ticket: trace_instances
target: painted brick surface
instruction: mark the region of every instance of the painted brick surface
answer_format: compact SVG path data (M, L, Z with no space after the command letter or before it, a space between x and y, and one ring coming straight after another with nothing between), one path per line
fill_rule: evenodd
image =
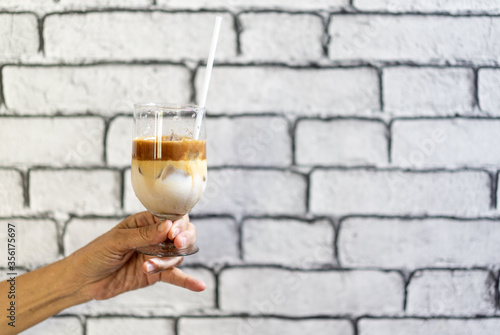
M130 172L133 104L142 102L185 103L200 101L214 19L221 14L223 20L207 102L208 180L206 192L191 214L201 251L184 259L183 269L206 281L207 291L198 294L161 283L111 299L73 306L30 330L27 334L161 333L166 334L261 334L454 335L497 334L500 327L499 301L500 135L500 6L497 0L309 0L220 0L59 0L0 0L0 224L14 223L18 230L19 275L68 255L114 227L124 216L145 210L131 187ZM0 280L6 277L5 259L0 261ZM3 227L0 231L0 249L6 237Z

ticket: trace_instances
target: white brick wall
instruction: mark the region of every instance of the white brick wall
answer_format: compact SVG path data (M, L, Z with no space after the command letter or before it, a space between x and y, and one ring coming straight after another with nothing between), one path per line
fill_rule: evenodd
M401 1L389 0L354 0L353 4L357 9L371 11L411 12L434 12L457 13L482 12L497 13L500 9L496 0L483 0L479 1L461 0L423 0L417 1L405 0Z
M227 169L208 171L208 182L207 187L198 205L194 208L193 213L214 214L227 214L231 213L255 215L263 214L286 215L301 214L305 212L306 200L306 182L305 177L294 172L274 170Z
M145 210L132 191L130 176L132 112L134 102L162 102L185 103L200 99L215 15L222 15L223 21L207 103L208 163L208 189L190 217L197 227L199 254L184 258L185 270L205 280L208 289L200 294L160 284L111 299L77 306L33 329L33 334L165 333L170 334L288 334L431 335L497 334L500 327L499 291L500 135L500 5L498 0L369 0L220 0L59 0L0 0L0 222L19 226L19 264L30 270L69 254L113 227L126 215ZM5 230L0 228L0 249L5 241ZM7 273L0 259L0 279Z
M47 56L66 59L113 59L117 60L146 59L166 59L170 60L191 59L197 60L206 59L210 46L212 29L206 29L213 26L216 13L178 13L116 12L114 13L100 13L51 15L46 18L44 26L45 50ZM228 59L236 54L236 39L232 24L232 18L227 14L221 14L223 21L222 32L217 51L218 59ZM183 35L171 33L173 29L183 30ZM193 39L200 42L192 43ZM117 30L122 33L116 35Z
M332 264L334 253L333 247L334 233L333 225L329 222L324 220L312 222L307 222L291 220L251 219L243 222L242 235L242 244L244 259L247 263L268 264L280 264L297 268L304 267L313 267L325 264Z
M348 5L348 0L312 0L308 1L294 0L249 0L243 2L239 0L226 0L218 2L206 0L193 0L189 1L177 0L157 0L158 4L163 7L170 8L185 8L189 9L210 8L247 9L263 7L266 8L275 8L305 10L323 9L321 10L337 9Z
M344 314L359 315L367 314L374 315L396 315L402 313L403 301L403 280L399 274L391 272L365 271L318 271L308 272L277 269L251 268L238 268L222 271L220 278L220 305L222 310L229 312L235 312L255 314L281 314L297 316L334 314L346 315ZM308 305L307 310L301 307Z
M209 118L207 121L207 135L210 139L207 143L207 163L211 166L267 166L286 167L291 164L292 156L292 145L287 122L285 118L281 117L244 117L230 118L225 117L221 118Z
M348 267L405 268L409 269L439 267L498 267L500 263L497 256L500 252L500 245L496 242L500 236L500 221L435 219L415 220L364 218L349 218L342 222L338 240L339 258L342 265ZM471 250L481 250L481 253L471 252Z
M240 16L242 26L241 43L242 54L250 59L260 61L311 61L318 60L323 56L322 42L323 28L322 17L314 15L274 13L249 13Z
M0 0L0 9L4 10L25 11L27 10L36 12L42 14L56 11L73 10L82 10L100 8L131 8L144 7L152 3L150 0L87 0L83 1L75 0L64 0L56 2L49 0L20 0L16 1L4 0Z
M378 81L376 70L369 68L328 69L299 69L276 67L237 67L227 66L216 68L213 72L207 103L213 113L233 113L284 112L304 115L331 114L347 115L380 109ZM199 70L196 79L196 86L199 93L203 84L204 70Z
M118 219L103 219L95 218L83 219L73 218L66 224L63 238L64 252L66 256L81 248L99 236L105 233L118 224L122 220Z
M92 318L88 319L86 328L88 335L117 334L129 335L144 334L154 334L175 335L173 320L165 319L144 319L120 317L112 318L106 317L108 318Z
M239 227L234 219L226 218L207 218L203 219L195 218L191 220L196 227L197 233L197 239L196 243L201 251L196 254L189 257L185 257L183 264L203 264L207 265L230 264L235 264L240 263L239 236Z
M497 63L500 50L500 41L491 37L500 32L500 18L494 18L484 19L480 17L409 16L358 15L352 16L333 15L331 21L329 31L332 38L329 49L331 60L365 59L385 61L395 61L399 60L419 62L456 62L462 60L483 63Z
M465 113L473 111L474 102L474 75L472 69L456 68L422 68L400 67L391 67L383 70L384 106L387 111L397 115L428 115L433 116L446 114Z
M492 335L497 334L500 326L500 319L457 320L455 319L390 319L361 319L359 322L360 335L395 335L403 333L407 335L425 335L429 334L452 335L472 335L476 334L487 335Z
M84 335L82 322L76 317L68 317L56 317L48 319L33 327L27 330L22 333L24 335L44 335L48 334L55 335L67 335L71 334L78 335Z
M486 172L467 171L457 172L407 172L391 170L377 171L360 169L352 170L325 170L321 169L311 172L311 189L310 208L312 213L338 215L354 214L421 215L453 215L476 216L490 212L490 178Z
M494 69L481 69L478 73L478 93L480 102L480 106L482 110L487 112L493 115L500 115L500 98L498 92L500 89L500 70Z
M2 118L2 126L6 128L0 132L0 165L15 166L37 165L56 166L102 165L103 149L102 145L103 141L104 121L99 118L25 118ZM11 139L15 139L16 145L23 150L9 150L12 145Z
M429 316L432 315L450 315L454 316L461 315L465 316L484 315L490 315L495 314L496 297L495 293L495 281L488 271L477 270L469 271L421 271L414 274L408 286L407 313L411 315Z
M388 154L387 133L386 126L381 122L377 122L361 120L340 120L327 121L321 120L301 120L297 123L296 130L296 163L299 165L320 165L324 166L333 165L384 165L387 161Z
M101 170L32 170L29 175L30 181L30 186L29 193L31 207L36 211L42 212L46 211L74 213L79 215L92 214L110 215L114 213L119 209L120 203L119 197L120 187L119 173L115 171ZM51 194L50 198L47 194Z
M329 320L319 319L291 320L271 318L258 319L254 318L248 318L226 317L224 318L181 318L179 321L179 335L195 335L202 334L206 335L231 334L252 334L271 335L276 334L299 335L305 334L328 335L353 335L352 325L346 320Z
M132 157L132 153L133 123L133 117L123 116L125 117L117 117L110 122L106 140L106 146L107 150L106 154L107 164L113 166L130 166Z
M12 170L6 169L8 170L0 170L0 203L2 204L0 207L0 216L9 216L19 214L23 211L24 203L23 178L19 171Z
M57 260L59 251L58 244L58 235L55 221L49 220L43 220L13 219L11 220L4 220L0 221L0 226L2 230L0 237L0 245L5 247L5 251L7 248L7 233L8 223L14 224L15 228L16 262L16 266L23 266L29 268L37 267L48 264ZM0 266L7 267L7 255L0 260Z
M97 65L99 66L79 67L64 66L60 67L25 67L9 66L4 68L2 72L3 78L5 103L8 109L19 114L53 114L57 112L67 114L91 112L107 115L117 112L132 112L134 103L156 101L163 102L174 101L182 103L188 101L190 96L189 71L181 66L135 66L113 65Z
M36 16L32 14L0 14L0 60L8 61L19 57L23 57L35 55L38 51L39 46L38 35L38 22Z
M473 167L490 166L494 167L500 165L500 120L462 119L450 119L434 120L428 119L426 120L396 120L392 126L392 161L395 165L409 168L442 167L461 167L466 166Z

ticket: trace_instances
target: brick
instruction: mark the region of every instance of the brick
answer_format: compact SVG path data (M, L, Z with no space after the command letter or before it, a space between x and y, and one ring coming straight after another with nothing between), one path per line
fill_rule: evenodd
M40 1L38 0L22 0L16 1L4 0L0 0L0 9L3 10L26 11L30 11L42 14L58 11L69 10L81 10L99 8L130 8L145 7L151 4L151 1L147 0L88 0L84 1L72 0L66 0L55 2L51 0Z
M348 0L318 0L304 1L296 0L292 1L282 0L251 0L243 2L236 0L226 0L222 2L217 2L206 0L193 0L189 1L177 0L158 0L158 5L163 7L172 8L183 8L199 10L200 8L225 9L235 9L233 10L245 9L264 8L268 9L272 8L281 9L317 10L321 9L326 10L342 8L348 6Z
M334 260L334 252L333 248L334 240L334 232L333 225L329 222L325 220L318 220L310 223L297 220L250 219L243 222L242 237L242 241L244 253L244 259L246 263L276 264L294 267L311 267L327 264L332 264Z
M183 264L202 264L211 266L221 264L230 264L241 263L239 247L239 228L234 219L226 218L207 218L205 219L191 218L192 223L196 226L197 238L196 243L201 251L194 255L185 258Z
M292 320L273 318L244 318L234 317L212 318L187 318L183 317L179 319L179 335L192 335L203 334L207 335L232 334L258 334L267 335L276 334L299 335L305 334L328 335L354 335L352 326L348 320L330 320L320 319Z
M129 317L106 317L97 319L91 318L87 319L87 334L92 335L111 334L116 333L125 335L146 334L152 334L156 333L160 334L171 335L175 335L173 320L163 319L144 319Z
M265 314L295 316L322 315L361 315L365 314L376 315L396 315L402 313L403 303L403 280L399 274L392 272L364 271L297 271L269 268L234 268L222 271L220 276L219 297L220 306L223 311L256 314Z
M44 335L48 334L55 335L66 335L70 334L79 335L84 335L83 326L78 317L68 317L52 317L43 321L22 333L24 335Z
M305 213L306 195L306 181L303 176L293 172L274 170L224 169L210 170L208 174L208 182L207 187L200 201L194 209L192 213L201 214L247 214L256 215L263 214L286 215L301 214Z
M500 221L435 219L414 220L363 218L348 218L341 223L338 241L339 259L341 264L347 267L400 268L411 269L437 267L455 267L459 268L479 267L497 268L500 263L496 255L500 254L500 247L497 242L500 237Z
M153 101L157 102L174 101L178 103L189 102L191 93L190 82L190 73L185 67L172 65L93 65L77 67L68 66L50 67L37 67L7 66L2 70L3 78L5 103L9 110L22 114L52 114L57 112L68 114L91 112L108 116L118 112L132 112L134 103Z
M225 117L208 119L207 124L207 132L208 136L207 147L207 161L209 166L267 166L286 167L291 165L292 159L292 145L287 122L285 118L279 117L250 117L229 118Z
M330 69L297 69L278 67L255 66L249 67L221 66L214 69L211 79L210 92L206 102L210 112L235 114L239 113L284 112L306 115L325 114L337 114L346 115L371 111L380 109L379 96L379 82L376 71L370 68ZM200 69L196 76L196 90L200 93L203 84L204 70Z
M135 194L132 186L130 169L125 170L123 184L124 182L124 208L125 212L130 214L145 211L147 210L141 203Z
M124 117L118 117L112 120L109 127L106 141L107 155L107 164L113 166L130 166L132 157L133 120L133 117L122 116Z
M19 214L23 211L24 203L23 178L19 172L14 170L0 170L0 216L9 216Z
M65 310L66 313L73 314L83 314L91 316L97 316L102 314L111 315L132 315L141 317L162 316L170 316L196 312L203 312L212 310L215 306L215 280L213 275L210 271L200 268L184 268L183 271L189 273L202 280L207 284L206 290L202 292L193 292L183 288L160 282L148 287L137 290L127 292L108 300L94 300L88 303L74 306Z
M400 67L391 67L383 70L383 88L384 110L396 115L404 115L408 116L421 115L428 115L433 116L472 112L475 103L474 92L474 74L472 69L456 68L422 68Z
M110 230L122 220L116 219L102 219L94 218L84 219L72 218L66 225L63 239L65 257L84 246L96 238L102 235Z
M141 59L157 59L180 60L186 59L199 60L205 60L209 51L216 13L172 13L150 12L97 12L82 14L56 14L48 16L44 23L44 47L46 56L51 57L75 60L82 59L130 60ZM217 49L217 60L223 60L228 59L236 55L236 36L233 26L233 20L229 14L219 13L223 18Z
M38 21L35 15L31 14L0 14L0 59L5 60L13 60L22 57L37 55L39 45L38 32Z
M479 270L459 271L419 271L414 274L408 286L407 313L411 315L431 316L436 315L460 316L490 315L495 314L495 280L488 271Z
M465 17L421 16L348 15L333 15L331 21L329 29L331 40L329 48L329 55L332 60L343 60L354 59L384 61L392 61L437 62L441 63L450 62L469 61L489 63L496 62L500 49L500 41L489 38L500 32L500 18Z
M500 97L498 96L498 92L500 89L500 70L494 69L480 69L478 73L478 89L479 103L482 110L496 116L500 115Z
M74 166L97 165L102 164L104 129L104 121L98 118L81 117L75 118L26 118L8 117L2 119L2 130L0 134L0 165L14 166L27 165ZM19 150L12 150L14 143Z
M323 25L322 18L316 15L304 14L272 13L248 13L239 16L241 22L242 28L240 39L242 54L244 58L260 61L275 61L279 62L296 61L313 61L321 59L323 55L322 40L324 30Z
M15 225L16 245L16 266L23 266L29 268L35 268L56 261L58 257L58 239L57 228L55 222L50 220L9 219L0 221L0 225L5 233L0 234L0 245L7 247L7 228L9 223ZM7 266L7 257L0 260L0 266Z
M388 156L387 130L385 124L377 121L359 120L344 120L343 119L326 121L322 120L299 120L296 127L296 163L300 165L383 165L387 162Z
M468 166L473 167L496 166L500 164L500 126L500 120L462 119L444 119L440 120L416 120L410 121L400 120L394 122L392 126L392 164L406 168L437 167L459 167Z
M466 320L448 319L362 319L358 322L359 332L360 335L395 335L399 334L414 335L426 335L430 334L451 335L471 335L475 334L488 335L496 335L500 326L500 319L470 319Z
M311 212L317 214L345 215L350 214L389 214L475 216L490 212L490 178L486 172L472 171L448 172L426 172L387 170L380 171L359 169L353 170L320 170L312 171L310 204Z
M442 0L438 1L432 0L421 0L417 2L408 0L406 1L382 0L354 0L354 5L357 9L371 11L409 12L433 12L456 13L479 13L484 12L495 13L499 12L498 2L494 0L479 1L461 0Z
M118 171L100 170L32 170L29 175L30 179L30 198L31 208L36 211L45 212L65 212L80 215L92 214L107 215L113 215L119 210L120 204L120 177Z

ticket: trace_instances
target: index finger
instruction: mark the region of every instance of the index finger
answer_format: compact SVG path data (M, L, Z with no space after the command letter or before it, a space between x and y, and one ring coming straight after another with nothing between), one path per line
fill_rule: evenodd
M186 274L181 270L177 268L172 268L172 269L162 272L160 277L161 281L174 285L182 287L195 292L200 292L206 289L206 284L202 281L198 279L191 275Z
M161 219L156 217L149 212L145 211L143 212L137 213L128 217L115 226L114 228L123 229L137 228L146 226L158 223L162 221Z

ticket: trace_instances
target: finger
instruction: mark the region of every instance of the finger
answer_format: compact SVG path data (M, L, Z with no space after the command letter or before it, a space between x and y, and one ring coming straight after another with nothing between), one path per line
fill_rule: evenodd
M189 223L189 219L187 215L182 218L173 222L173 224L169 232L168 233L168 238L172 240L180 233L186 230L188 226Z
M164 271L180 265L183 261L183 257L166 257L162 258L152 258L148 260L143 263L142 268L143 272L147 274L152 274Z
M185 288L192 291L199 292L205 290L206 284L202 281L192 276L185 273L181 270L177 268L172 268L172 269L165 271L161 273L161 281Z
M160 223L162 220L156 217L149 212L146 211L144 212L137 213L128 217L118 224L115 228L136 228L151 225L156 223Z
M186 230L180 233L175 237L174 241L174 245L175 245L177 249L181 249L193 246L196 240L196 229L194 225L190 222L189 222Z
M170 219L162 222L138 228L124 229L117 229L112 231L113 246L120 252L125 252L135 248L159 243L165 241L167 238L167 234L172 225Z

